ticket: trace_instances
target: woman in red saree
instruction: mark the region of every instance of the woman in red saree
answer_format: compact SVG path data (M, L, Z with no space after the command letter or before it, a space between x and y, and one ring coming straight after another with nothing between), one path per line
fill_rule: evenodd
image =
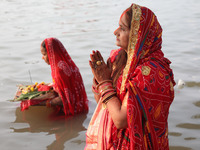
M51 66L51 72L53 83L54 95L49 96L45 96L46 100L31 100L25 101L21 103L22 110L27 108L32 105L47 105L48 107L55 106L58 110L62 109L66 116L72 115L88 111L88 101L83 82L81 75L78 68L73 61L70 56L67 52L63 45L58 39L54 38L47 38L42 42L41 47L41 52L43 56L44 61Z
M116 50L112 50L106 65L99 51L95 51L89 56L91 57L90 64L94 77L92 89L98 104L89 125L86 135L86 143L85 150L105 150L109 149L114 150L120 149L133 150L142 150L147 149L156 150L161 149L165 150L169 149L168 140L168 118L169 108L174 98L174 90L173 88L175 84L172 71L169 66L171 62L166 58L161 50L162 38L162 29L154 13L149 9L135 4L133 4L120 16L119 27L114 33L116 36L116 45L122 48Z

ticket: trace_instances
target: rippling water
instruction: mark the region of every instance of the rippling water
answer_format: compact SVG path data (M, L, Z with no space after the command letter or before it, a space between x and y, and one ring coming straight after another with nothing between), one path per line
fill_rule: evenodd
M1 94L0 101L0 139L1 143L0 148L3 150L11 150L15 149L26 150L44 149L53 150L83 149L85 144L85 132L96 105L93 98L91 90L91 82L92 74L89 67L88 61L91 50L96 49L100 50L105 58L107 58L111 49L116 48L113 32L117 27L119 18L123 10L131 5L131 0L109 0L79 0L75 1L67 0L42 0L38 1L32 0L1 0L0 5L0 34L0 90ZM170 0L166 1L162 0L156 0L152 1L144 0L135 0L134 2L148 7L154 11L158 18L163 28L163 50L165 54L172 62L172 67L174 71L176 81L182 79L186 83L184 89L179 89L175 86L175 99L171 107L169 117L169 128L170 150L187 150L191 149L198 150L200 147L200 84L200 47L199 43L200 39L200 1L196 0L181 0ZM29 72L30 70L33 82L51 82L50 68L42 60L39 48L42 40L47 37L56 37L62 42L79 68L83 77L89 100L90 111L87 115L85 114L64 120L54 120L48 118L52 110L42 107L32 107L28 111L20 112L19 103L12 103L8 101L13 98L16 89L16 85L21 83L26 84L30 84L30 79Z

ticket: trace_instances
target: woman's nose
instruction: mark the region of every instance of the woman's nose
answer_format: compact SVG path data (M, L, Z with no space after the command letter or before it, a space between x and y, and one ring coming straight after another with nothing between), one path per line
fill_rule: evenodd
M117 35L119 27L114 31L114 35Z
M44 59L44 56L42 56L42 59Z

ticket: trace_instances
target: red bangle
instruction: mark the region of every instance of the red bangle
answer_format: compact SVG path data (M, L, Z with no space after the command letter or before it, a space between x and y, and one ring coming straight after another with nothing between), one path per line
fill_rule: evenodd
M101 82L97 85L96 89L97 88L98 91L99 89L99 87L103 84L107 82L113 83L112 80L105 80Z

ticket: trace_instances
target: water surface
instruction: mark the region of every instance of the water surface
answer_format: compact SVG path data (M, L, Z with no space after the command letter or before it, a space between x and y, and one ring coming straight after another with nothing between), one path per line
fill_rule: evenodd
M90 120L96 105L91 91L92 75L88 62L91 51L98 49L103 55L107 59L111 50L116 48L113 32L118 26L118 21L122 11L131 5L131 0L116 1L112 0L108 1L104 0L81 0L77 1L65 0L42 0L38 1L32 0L25 1L21 0L1 0L0 5L0 34L0 91L1 95L0 100L0 142L1 140L0 148L3 150L11 150L15 149L26 150L37 150L66 150L71 149L76 150L83 149L85 144L85 133ZM200 55L199 47L200 35L200 1L196 0L185 1L169 0L168 1L160 0L149 1L147 0L135 0L134 2L148 7L154 11L163 28L163 50L165 54L172 62L171 66L174 71L176 81L182 79L187 83L183 89L179 89L175 86L175 99L170 109L169 120L169 137L171 150L199 150L200 132ZM30 70L33 82L51 82L50 68L42 60L39 48L41 41L48 37L56 37L62 42L81 71L89 100L89 105L90 109L89 113L65 120L48 118L53 110L42 107L31 107L28 111L20 112L19 103L14 103L7 101L13 98L15 93L17 84L31 84L29 73Z

